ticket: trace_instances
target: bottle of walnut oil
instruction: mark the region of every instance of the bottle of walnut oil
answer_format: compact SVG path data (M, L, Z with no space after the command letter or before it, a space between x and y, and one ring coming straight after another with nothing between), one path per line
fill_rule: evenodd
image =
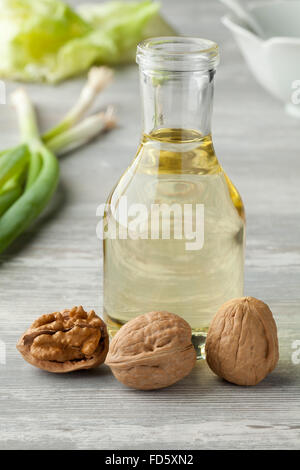
M201 357L207 331L213 315L226 300L243 296L245 219L243 203L237 190L220 165L214 150L211 132L212 102L215 70L219 60L218 46L210 40L176 37L146 40L138 46L137 59L140 69L140 78L143 107L143 134L135 157L109 196L104 219L104 314L111 336L128 320L150 311L165 310L182 316L192 327L194 344Z

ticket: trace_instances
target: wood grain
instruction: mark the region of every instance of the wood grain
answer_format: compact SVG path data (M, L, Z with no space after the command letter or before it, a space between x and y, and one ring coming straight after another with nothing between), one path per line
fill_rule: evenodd
M300 443L300 366L292 363L292 342L300 339L300 247L299 122L284 114L281 104L274 100L254 81L229 33L220 24L219 19L225 10L216 0L163 0L163 11L182 33L214 39L221 44L222 61L217 76L214 119L214 142L221 162L240 190L247 210L247 225L246 293L265 300L274 312L278 324L281 356L278 368L264 381L255 388L240 388L221 381L210 372L205 362L198 363L190 376L169 389L146 393L127 389L117 382L105 366L94 371L62 376L48 374L25 364L15 347L18 337L34 318L45 312L81 304L102 313L101 248L96 236L96 206L106 200L107 194L134 156L140 132L140 107L137 69L134 65L117 71L115 82L98 101L98 108L110 102L117 106L120 127L82 150L61 160L61 184L51 209L0 258L0 340L6 343L7 365L0 364L0 449L143 449L241 449L297 449ZM39 107L40 123L44 129L56 121L71 104L81 88L82 80L77 79L55 87L31 85L27 87ZM0 107L1 147L11 146L19 140L14 110L7 105ZM8 92L15 88L16 84L7 84Z

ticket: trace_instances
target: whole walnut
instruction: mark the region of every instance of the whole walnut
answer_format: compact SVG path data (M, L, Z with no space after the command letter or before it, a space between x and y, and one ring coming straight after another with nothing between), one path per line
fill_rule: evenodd
M25 333L21 337L17 345L18 349L26 361L39 368L50 372L61 373L69 372L80 369L89 369L97 366L103 363L108 352L109 340L105 323L97 316L93 310L88 313L80 306L54 313L43 315L37 319Z
M279 358L277 331L276 324L271 311L265 303L253 297L244 297L227 301L218 311L213 319L208 332L205 346L207 363L214 373L230 382L240 385L255 385L265 378L275 367Z
M141 315L125 324L118 332L111 342L106 361L116 378L124 384L130 387L142 390L148 390L166 387L173 384L189 374L195 364L196 358L196 353L191 341L192 334L191 329L187 322L177 315L163 311L156 311Z

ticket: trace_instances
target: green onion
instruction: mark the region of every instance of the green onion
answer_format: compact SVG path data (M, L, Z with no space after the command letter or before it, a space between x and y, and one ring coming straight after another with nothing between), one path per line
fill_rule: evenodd
M24 90L20 89L13 94L13 102L16 108L20 123L23 139L27 144L31 154L37 153L41 156L42 164L41 170L33 183L11 207L4 213L0 219L0 253L6 249L32 222L44 209L54 192L58 182L59 170L58 162L55 156L45 146L40 139L38 135L34 110L28 96Z
M89 72L87 81L81 92L78 100L73 107L62 120L59 124L52 129L43 136L43 140L47 143L56 136L69 129L80 120L83 115L90 107L99 93L101 91L112 81L113 75L112 69L103 66L101 67L93 67Z
M17 186L5 190L0 193L0 216L21 196L22 192L22 186L20 185L15 185Z
M50 140L47 145L56 155L60 156L71 151L72 151L85 144L101 133L113 128L116 124L116 122L113 108L111 106L107 108L106 112L102 112L88 117L75 126Z
M108 107L106 111L92 115L78 122L94 101L96 96L112 80L112 71L106 67L92 68L89 74L87 83L85 84L77 102L63 120L56 126L40 138L37 125L35 111L29 97L23 88L13 93L12 100L16 108L20 126L22 142L17 148L6 150L0 152L0 253L8 247L32 222L44 209L56 188L59 171L58 162L54 154L61 155L77 148L85 144L97 135L114 127L116 123L113 107Z
M29 156L28 149L26 145L22 145L17 148L9 151L5 153L2 157L0 161L0 188L12 177L13 177L15 173L23 169L28 164L28 160Z

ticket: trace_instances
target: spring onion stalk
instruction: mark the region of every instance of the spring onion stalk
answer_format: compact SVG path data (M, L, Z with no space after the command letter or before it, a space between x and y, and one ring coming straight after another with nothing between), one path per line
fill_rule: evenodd
M78 100L72 108L57 126L52 129L43 136L44 143L47 143L55 137L63 132L68 130L78 122L90 107L93 103L96 97L113 79L113 70L104 66L102 67L92 67L88 74L88 79L79 96Z
M106 111L89 116L73 127L65 131L48 141L47 146L49 149L59 157L79 148L95 138L100 134L113 128L116 126L116 119L113 107L109 106ZM1 152L0 153L0 163L3 156L12 150L6 150ZM34 172L30 165L28 172L28 180L31 179L30 174ZM40 169L41 164L41 160L36 163Z
M29 98L24 89L20 89L13 93L12 98L13 104L15 105L19 120L23 140L27 145L31 154L36 153L40 155L42 163L41 169L35 180L32 183L23 193L5 212L0 218L0 253L6 249L35 219L43 210L51 198L57 186L59 174L59 168L57 159L54 155L43 143L39 137L34 110Z
M38 176L42 166L42 159L39 153L35 152L32 152L30 157L30 161L28 170L26 183L25 188L26 191L34 182Z
M5 190L0 191L0 216L6 211L8 207L9 207L21 196L22 192L22 186L20 185L15 185L15 186Z
M111 129L116 126L116 121L113 107L109 106L106 111L88 117L75 126L50 140L47 145L50 150L58 156L60 156L76 149L90 141L101 133Z
M55 137L54 139L50 140L47 146L57 156L61 156L77 149L89 142L102 133L111 129L116 125L115 115L112 107L108 107L106 112L96 114L88 117L72 128ZM35 152L30 155L30 164L21 168L20 175L17 173L0 188L0 217L18 198L22 194L24 187L24 179L26 179L25 190L30 187L41 169L42 163L42 157ZM1 153L4 156L10 155L12 152L7 150ZM0 168L2 165L2 160L0 157ZM21 146L24 149L28 147Z
M0 222L2 217L35 183L39 179L45 160L50 161L50 157L47 153L39 135L34 109L27 95L24 90L19 90L13 94L13 101L17 109L20 125L23 144L16 148L0 151ZM116 125L116 121L113 108L109 106L106 111L88 117L77 123L93 103L97 95L112 80L113 72L106 67L94 67L90 72L77 102L59 125L50 131L42 138L43 142L47 141L47 149L59 156L74 150L87 143L99 134L112 128ZM0 253L1 249L1 233L0 235ZM23 201L28 200L24 197ZM14 209L17 211L18 206Z
M0 165L0 188L11 178L18 172L22 171L27 164L29 155L28 150L26 145L22 145L5 153L5 155L1 158Z
M114 73L112 69L102 66L104 67L93 67L88 74L88 78L82 89L77 102L75 104L62 120L62 121L53 128L44 134L42 138L48 147L52 145L51 141L62 134L61 142L63 143L68 135L69 137L68 131L77 123L93 104L98 94L112 81ZM85 128L86 135L93 139L97 134L97 126L94 121L99 121L99 134L103 130L101 125L100 118L87 119L86 123L84 120L78 131L81 139L83 130ZM88 138L81 143L77 141L77 132L73 132L74 140L72 149L75 149L88 142ZM61 155L67 152L61 147L55 141L55 147L58 147L59 153ZM0 151L0 161L4 155L12 149L8 149ZM37 159L36 163L36 167L39 167L40 160ZM23 126L28 126L28 122L24 122ZM34 169L28 171L34 174ZM29 176L30 181L33 177ZM31 124L32 126L32 120L30 120Z
M16 172L12 178L5 183L3 185L0 189L0 216L20 197L23 192L24 186L24 181L26 177L26 172L23 168L19 168ZM26 149L28 151L27 146ZM28 154L29 156L29 151Z

